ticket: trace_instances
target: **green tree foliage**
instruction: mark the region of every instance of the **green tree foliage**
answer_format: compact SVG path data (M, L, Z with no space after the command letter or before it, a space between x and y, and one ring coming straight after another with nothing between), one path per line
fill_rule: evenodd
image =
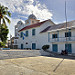
M46 45L42 46L42 49L45 51L49 51L46 49L49 49L49 45Z
M1 30L0 34L1 36L0 37L3 43L6 43L6 41L8 37L7 36L9 32L8 28L6 27L1 26Z
M0 42L0 47L4 47L6 45L2 42Z
M6 25L6 20L10 25L10 21L8 17L11 17L11 13L9 12L7 7L4 7L4 6L0 4L0 26L2 23L5 27Z
M0 46L2 46L6 43L8 32L9 34L9 31L7 27L6 22L10 24L11 21L10 21L8 17L11 17L11 13L9 12L8 8L0 4L0 38L2 42L1 41Z

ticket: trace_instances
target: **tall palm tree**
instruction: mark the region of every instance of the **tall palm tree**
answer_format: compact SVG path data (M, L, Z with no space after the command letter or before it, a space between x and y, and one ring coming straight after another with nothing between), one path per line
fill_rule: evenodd
M0 4L0 32L1 32L1 26L4 26L6 28L6 20L10 24L11 21L9 19L8 17L11 17L11 13L8 11L8 8L3 6L3 5ZM1 40L1 37L0 37L0 43L2 40ZM0 36L2 36L0 35Z
M11 21L10 21L8 17L11 17L11 13L9 12L7 7L4 7L4 6L0 4L0 27L2 25L6 26L6 21L10 24Z

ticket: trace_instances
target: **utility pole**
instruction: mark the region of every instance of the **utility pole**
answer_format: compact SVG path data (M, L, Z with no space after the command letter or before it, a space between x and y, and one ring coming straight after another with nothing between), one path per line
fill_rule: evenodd
M68 47L67 42L68 44L67 37L67 30L68 32L67 25L67 16L66 5L66 0L65 1L65 13L66 25L66 35L65 33L66 37L66 49L68 49Z

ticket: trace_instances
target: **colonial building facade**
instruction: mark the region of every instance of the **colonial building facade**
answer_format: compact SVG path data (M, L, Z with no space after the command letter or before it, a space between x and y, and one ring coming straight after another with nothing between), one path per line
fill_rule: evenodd
M56 52L61 52L63 50L67 50L68 53L75 53L75 21L70 21L72 22L67 22L67 30L66 27L66 23L58 24L54 26L52 26L50 27L49 25L49 28L46 32L48 31L49 36L48 37L48 41L50 45L50 50ZM44 32L43 30L42 32Z
M47 20L40 22L40 20L36 20L38 19L34 16L36 15L31 14L25 22L25 24L23 24L20 20L15 27L15 36L18 36L19 37L17 41L18 48L23 49L27 48L34 49L34 50L37 49L41 49L43 45L50 45L50 46L49 50L52 51L57 52L61 52L61 51L66 49L68 52L69 53L75 53L75 48L74 50L75 42L75 21L68 22L67 25L67 31L66 28L66 23L56 24L50 20Z

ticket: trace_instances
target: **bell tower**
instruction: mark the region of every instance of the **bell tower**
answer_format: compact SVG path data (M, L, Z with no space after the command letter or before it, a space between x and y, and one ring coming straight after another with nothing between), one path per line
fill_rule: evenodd
M28 18L25 22L26 25L31 25L39 22L41 20L37 20L36 16L33 14L33 11L32 14L30 14Z

